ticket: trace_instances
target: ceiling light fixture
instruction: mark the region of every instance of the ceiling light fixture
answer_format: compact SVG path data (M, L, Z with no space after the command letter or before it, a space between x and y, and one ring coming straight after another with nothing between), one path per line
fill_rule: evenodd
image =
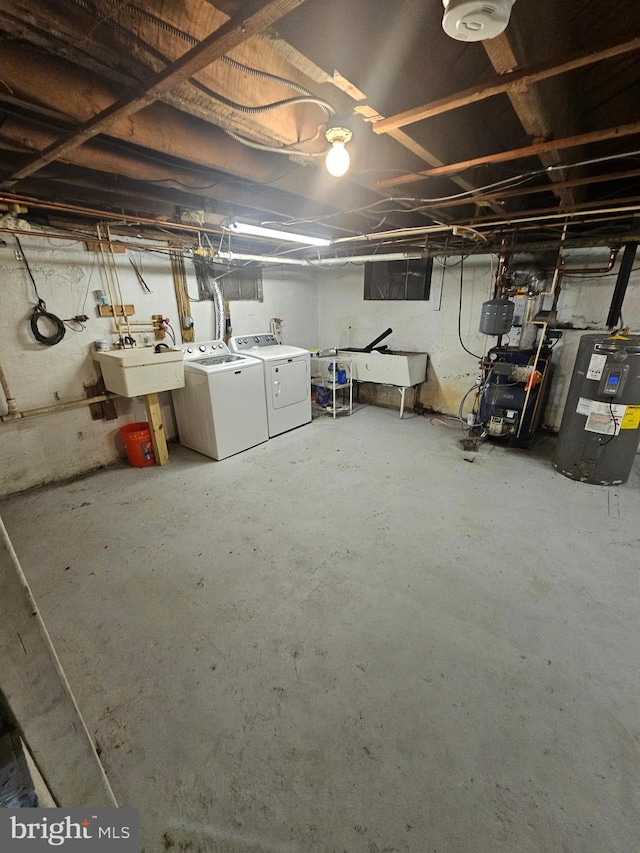
M442 0L445 9L442 24L444 31L451 37L460 41L480 41L494 38L505 30L509 22L511 10L515 0Z
M345 175L349 168L350 164L350 156L348 151L345 146L352 138L352 132L344 123L343 119L336 119L334 123L328 126L325 133L327 139L332 145L327 154L325 162L327 170L333 177L341 177Z
M234 221L227 225L229 231L239 234L269 238L298 243L309 246L327 246L331 245L331 241L327 239L288 232Z

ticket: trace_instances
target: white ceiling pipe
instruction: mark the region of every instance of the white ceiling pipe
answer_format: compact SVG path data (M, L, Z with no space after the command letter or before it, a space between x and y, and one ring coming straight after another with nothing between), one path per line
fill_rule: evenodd
M306 261L302 259L297 259L274 256L257 255L245 253L239 253L228 251L219 251L212 254L212 258L228 261L240 260L243 261L254 261L262 263L281 264L301 266L306 266Z
M269 256L221 251L212 255L213 258L228 261L240 260L264 263L283 264L310 267L322 267L337 266L351 263L374 262L416 259L421 259L424 255L420 252L401 252L381 254L359 255L340 257L320 258L312 260L287 258L280 256Z
M403 229L390 230L381 232L374 232L355 236L339 238L332 241L332 245L341 244L350 242L369 241L399 237L409 237L437 233L441 233L452 232L454 225L432 225L430 226L421 226Z

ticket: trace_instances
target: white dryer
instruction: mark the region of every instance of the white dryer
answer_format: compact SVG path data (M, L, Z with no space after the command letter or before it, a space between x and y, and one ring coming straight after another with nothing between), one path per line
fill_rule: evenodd
M264 368L264 394L266 401L269 437L273 437L284 432L311 422L310 365L310 351L301 348L280 344L274 335L267 333L258 335L234 336L229 340L230 349L234 352L251 356L260 360Z
M215 459L220 460L269 440L262 361L254 358L231 353L226 344L217 340L183 345L185 386L172 392L180 444Z

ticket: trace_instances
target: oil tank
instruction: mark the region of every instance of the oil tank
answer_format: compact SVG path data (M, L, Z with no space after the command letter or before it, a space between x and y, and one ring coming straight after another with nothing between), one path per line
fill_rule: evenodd
M588 334L581 337L552 465L563 474L578 481L600 485L614 485L626 482L632 469L640 438L640 336L633 336Z

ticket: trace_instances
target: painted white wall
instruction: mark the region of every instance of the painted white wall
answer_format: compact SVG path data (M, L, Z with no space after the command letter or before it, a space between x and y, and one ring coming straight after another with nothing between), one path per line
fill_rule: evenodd
M4 235L5 246L0 246L0 315L2 322L0 357L21 411L85 397L83 384L95 382L99 374L91 356L95 339L117 340L111 319L97 317L95 289L107 289L99 256L86 250L83 242L71 243L44 237L35 232L20 239L40 292L50 312L64 319L83 313L89 316L85 331L75 333L68 329L60 344L50 347L39 344L32 337L28 321L36 299L24 264L15 257L16 245L13 235ZM129 422L147 420L143 400L117 399L118 418L114 421L93 421L88 407L27 420L0 423L0 496L82 473L114 461L123 454L118 428ZM292 269L285 272L265 270L263 282L264 302L232 303L231 316L236 333L268 330L270 317L281 317L284 342L311 347L317 342L317 286L312 271ZM146 293L137 279L127 254L115 254L124 301L135 305L135 320L149 320L156 312L168 317L181 342L170 259L165 255L133 252L131 256L139 265L152 292ZM216 337L213 303L192 303L196 339L204 340ZM170 438L176 434L169 394L160 395L166 432ZM197 287L192 264L186 262L189 293L197 298ZM0 414L7 413L4 395L0 392ZM140 345L144 344L144 333L135 333Z
M387 343L393 348L428 352L430 358L428 378L421 401L438 412L456 413L461 396L474 382L478 361L463 350L458 341L459 258L450 258L445 269L436 261L429 302L364 302L362 266L325 270L294 268L264 269L262 302L231 302L231 321L236 335L267 331L272 318L281 318L283 342L310 348L365 345L390 325L394 330ZM36 300L23 263L15 256L15 239L9 234L0 248L0 356L21 410L84 397L83 383L93 383L98 376L91 355L94 339L114 339L112 320L96 316L94 290L106 287L98 255L86 251L83 242L69 243L34 234L20 238L42 296L51 312L65 319L84 312L90 317L85 332L68 331L59 346L45 347L33 341L27 320ZM117 400L118 420L93 422L88 408L33 419L0 424L0 496L75 475L114 461L122 451L117 430L128 421L147 420L142 400ZM168 256L134 253L132 257L140 264L151 293L143 291L125 253L115 256L125 302L136 305L135 320L150 319L155 312L167 316L179 335L173 280ZM559 303L559 322L602 331L616 278L619 261L611 275L565 277ZM462 340L473 353L480 354L495 342L478 333L481 303L489 296L493 278L490 260L485 256L465 260L461 324ZM566 330L554 354L555 372L546 418L547 425L558 429L581 330ZM192 302L196 339L205 340L215 337L213 304ZM640 271L633 272L625 306L625 320L640 333ZM603 266L609 256L606 248L568 254L567 266ZM162 395L164 423L169 437L176 435L169 395ZM190 295L198 297L192 264L186 263ZM4 397L0 393L0 414L7 412ZM136 336L144 344L142 332Z
M477 370L477 360L463 350L458 339L458 319L460 272L459 258L449 258L445 269L438 262L434 264L431 297L428 302L385 302L365 301L363 297L363 268L354 265L338 270L318 271L318 340L321 347L364 346L389 326L395 331L386 341L391 348L429 352L428 381L421 395L422 403L436 411L454 414L464 393L473 385ZM554 354L554 375L549 402L545 415L545 424L555 429L559 428L578 343L585 330L603 331L619 264L619 260L610 275L565 276L558 306L558 323L581 327L577 330L565 329ZM482 302L488 298L493 280L492 266L487 256L470 257L464 262L463 293L461 324L462 339L469 350L480 355L497 340L480 334L478 328ZM637 334L640 330L640 269L632 274L625 304L625 320ZM566 267L604 268L608 260L608 248L568 252L566 258ZM519 331L514 328L510 343L517 343Z
M477 370L477 361L459 346L457 328L460 266L454 266L460 258L448 259L446 268L436 262L433 269L431 297L429 301L392 302L364 301L363 296L363 268L357 265L332 272L318 271L319 339L321 347L364 346L390 326L394 332L384 342L394 349L427 352L429 356L428 381L421 395L422 403L439 412L455 412L463 394L473 383ZM488 296L492 271L486 260L470 258L465 261L461 330L464 343L473 352L482 354L486 339L478 333L480 307Z
M282 343L311 349L318 347L318 292L315 270L296 267L281 267L276 269L266 267L263 271L263 301L230 301L230 311L233 334L239 335L269 332L271 318L280 318L282 322Z

